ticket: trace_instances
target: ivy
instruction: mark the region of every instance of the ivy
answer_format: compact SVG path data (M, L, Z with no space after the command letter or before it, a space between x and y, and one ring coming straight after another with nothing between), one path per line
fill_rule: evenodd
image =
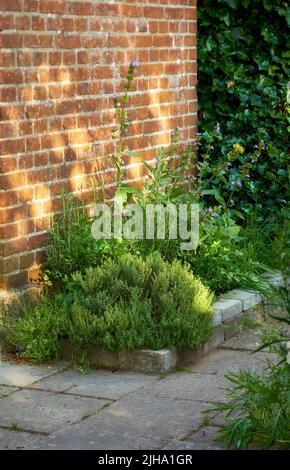
M206 157L214 163L218 159L225 159L235 142L240 144L246 149L230 170L229 179L240 176L241 168L249 168L248 174L241 187L234 195L237 208L247 211L248 206L255 204L260 210L275 211L284 206L287 199L289 148L289 106L287 110L287 84L290 74L290 45L289 41L290 11L288 2L281 0L217 0L200 0L198 7L199 32L198 37L198 58L199 62L198 81L199 111L199 130L201 134L200 159ZM228 189L220 178L215 178L208 189L215 185L215 191L223 197ZM258 159L256 148L260 149Z

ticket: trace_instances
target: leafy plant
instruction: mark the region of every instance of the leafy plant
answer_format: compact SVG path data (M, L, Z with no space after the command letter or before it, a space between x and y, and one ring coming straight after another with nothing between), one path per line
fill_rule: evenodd
M214 195L227 200L229 193L233 192L232 197L233 207L245 214L252 210L253 203L264 217L270 213L275 214L287 202L289 153L289 108L286 97L289 77L289 35L290 17L287 2L279 0L220 0L217 8L215 0L202 0L198 5L199 34L198 39L198 63L199 129L200 133L199 162L208 162L208 168L204 167L205 176L204 181L210 180L204 189L215 192L206 194L206 199L213 205ZM236 144L243 150L230 163L228 156ZM212 167L224 166L224 170L212 178Z
M236 374L232 373L227 374L226 377L234 386L234 388L229 388L228 393L229 403L220 403L211 411L222 411L226 413L226 425L221 429L220 434L221 439L237 449L246 448L251 444L256 444L264 448L275 446L282 448L290 448L290 405L289 400L290 378L290 365L286 363L282 366L278 367L273 363L269 361L267 370L261 375L249 370L240 372Z
M161 149L156 156L155 166L144 163L148 170L149 182L145 184L144 192L134 191L129 192L144 208L147 203L172 204L187 203L199 203L200 211L200 242L196 251L182 252L180 248L181 239L170 240L168 236L169 229L168 220L165 240L147 240L137 241L131 245L131 250L145 257L157 249L165 260L171 261L177 259L190 266L193 273L201 278L203 282L218 294L239 286L269 290L269 284L261 277L262 273L268 270L267 259L264 263L266 249L269 249L270 229L266 231L265 224L260 223L258 216L252 212L250 217L246 219L239 211L232 207L232 195L235 190L235 184L229 194L227 202L213 190L204 190L205 185L210 182L203 183L209 172L207 161L195 164L195 172L191 171L197 158L198 141L196 144L186 147L183 153L177 157L177 146L173 145L166 149ZM235 144L228 157L228 161L234 160L243 150ZM205 194L212 194L218 205L208 206L204 198ZM211 168L211 179L221 172L220 162ZM237 224L237 218L242 221L244 225Z
M262 337L264 343L254 352L269 348L277 354L277 363L268 360L266 369L261 375L249 370L241 371L237 374L230 373L225 376L235 387L228 390L229 403L218 403L214 409L216 411L222 411L226 413L226 423L220 432L220 436L228 445L239 449L248 447L252 443L264 448L277 447L290 449L290 405L289 394L290 390L289 331L290 322L289 283L289 222L287 221L284 226L280 227L277 238L280 243L280 268L284 278L284 285L273 288L268 292L268 300L271 299L271 310L279 308L280 314L273 313L269 314L272 321L270 328L265 328ZM281 327L283 325L289 328L284 331Z
M211 288L217 294L225 292L238 286L258 290L269 291L269 282L261 275L265 272L270 271L269 266L257 252L256 249L250 249L249 245L256 246L255 238L247 235L247 230L248 224L244 227L236 223L229 212L217 207L208 207L204 212L200 225L200 242L196 252L184 253L185 260L190 266L192 271L195 275L199 275L203 282ZM267 235L263 239L260 235L259 244L261 250L263 246L264 252L269 246L267 243ZM249 234L252 234L253 230L249 229Z
M99 243L92 237L91 228L94 219L88 216L85 204L69 195L62 195L62 208L61 212L53 217L51 227L49 231L49 241L46 247L45 253L46 261L46 268L44 280L46 284L51 280L56 281L64 281L66 277L77 271L83 271L88 267L95 264L98 255L99 247Z
M269 291L264 294L269 309L268 315L272 321L270 329L266 330L264 337L264 344L257 350L261 350L268 347L279 354L281 358L281 361L285 363L289 357L290 325L290 293L289 286L290 264L290 255L289 240L290 226L289 219L285 219L283 224L277 231L277 245L278 243L277 254L280 271L282 275L283 282L275 286Z
M135 61L131 61L127 73L126 80L124 86L124 92L121 96L113 95L113 102L117 121L117 125L112 130L112 138L116 143L116 147L113 153L109 154L109 158L116 170L117 174L117 187L120 187L123 174L122 167L124 164L124 160L127 156L131 156L133 155L124 144L124 138L128 135L130 122L128 116L128 112L126 106L128 102L129 98L128 94L131 88L139 64Z
M18 303L18 307L14 314L9 311L2 317L1 336L9 349L12 349L21 356L38 361L44 361L58 358L60 354L60 339L64 333L65 329L66 321L64 298L61 294L50 296L44 294L38 299L19 299Z

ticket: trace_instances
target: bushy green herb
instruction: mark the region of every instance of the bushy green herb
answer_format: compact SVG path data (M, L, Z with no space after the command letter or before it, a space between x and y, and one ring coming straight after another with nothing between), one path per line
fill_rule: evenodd
M41 360L58 357L62 336L68 336L82 363L87 366L92 346L101 346L110 351L131 350L139 348L176 348L196 347L210 337L213 328L212 321L213 317L212 296L208 289L185 268L177 262L171 264L164 262L156 252L145 260L129 255L121 257L119 261L107 260L102 266L88 269L84 274L76 273L67 284L67 293L49 297L45 296L40 298L36 306L23 310L23 316L8 322L6 329L10 343L22 348L25 357Z
M195 347L211 335L212 321L212 296L199 280L195 279L189 271L177 262L170 264L163 261L157 252L145 260L131 255L124 256L117 262L109 260L101 267L94 269L88 269L84 275L76 274L73 278L73 288L75 292L75 296L71 309L75 313L71 320L75 332L79 331L79 320L90 316L95 344L102 346L111 351L128 350L144 347L149 347L155 349L166 347Z
M58 358L60 354L60 339L65 332L66 324L66 310L63 295L49 296L45 294L38 299L20 299L18 305L18 309L15 305L15 313L8 312L2 317L1 336L8 347L24 357L38 361L44 361Z

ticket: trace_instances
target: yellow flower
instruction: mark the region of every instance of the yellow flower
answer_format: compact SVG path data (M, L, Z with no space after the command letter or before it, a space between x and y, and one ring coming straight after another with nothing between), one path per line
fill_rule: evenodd
M52 286L52 283L47 274L44 274L43 277L43 282L48 286Z
M241 145L237 143L233 145L233 151L237 154L243 154L245 150L245 148Z

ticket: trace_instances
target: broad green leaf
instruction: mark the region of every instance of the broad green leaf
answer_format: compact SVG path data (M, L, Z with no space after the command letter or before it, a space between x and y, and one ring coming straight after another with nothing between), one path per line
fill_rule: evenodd
M237 9L238 5L239 7L240 1L241 0L219 0L221 4L222 3L226 4L230 7L234 9Z

